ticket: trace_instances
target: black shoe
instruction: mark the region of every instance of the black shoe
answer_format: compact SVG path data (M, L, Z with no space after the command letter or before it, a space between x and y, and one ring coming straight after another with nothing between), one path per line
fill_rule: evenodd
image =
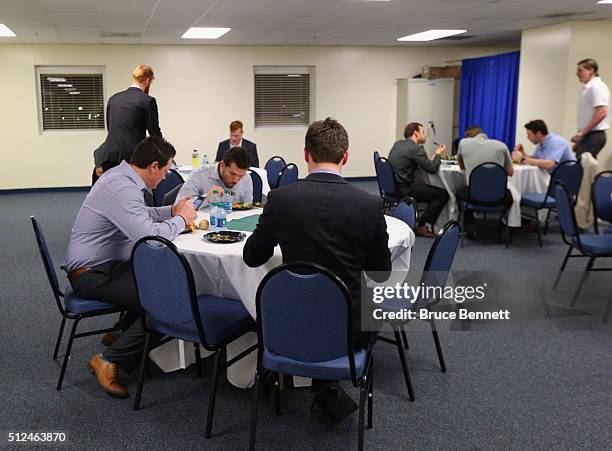
M322 394L322 401L325 407L336 421L341 421L349 416L358 410L358 406L352 398L346 394L340 386L334 386L325 388Z
M337 422L332 415L328 410L324 404L322 395L316 395L313 399L310 409L310 417L319 421L323 423L335 423Z

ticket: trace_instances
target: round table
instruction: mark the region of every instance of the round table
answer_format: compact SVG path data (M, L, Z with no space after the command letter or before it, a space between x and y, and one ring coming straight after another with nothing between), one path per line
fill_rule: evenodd
M173 242L190 264L193 274L198 295L208 294L242 301L251 316L256 318L255 296L260 282L269 271L283 262L280 247L275 248L274 255L265 264L255 268L247 267L242 258L242 252L246 240L230 244L219 244L208 242L202 238L205 232L199 230L191 234L180 235ZM409 271L411 250L415 240L415 234L403 221L385 215L389 237L388 245L391 252L393 271ZM150 356L165 372L185 368L195 361L191 347L187 347L178 339L153 351ZM253 352L227 369L228 380L237 387L247 387L252 384L256 366L256 353ZM250 333L229 344L226 351L229 359L256 343L256 334ZM262 213L262 209L255 208L250 210L232 212L228 217L228 221ZM198 212L197 224L201 219L209 219L208 209ZM251 232L245 232L247 239Z
M507 186L513 197L513 203L508 212L508 226L513 227L521 227L521 219L520 202L523 193L546 193L551 175L547 171L531 165L514 164L514 175L509 177ZM439 229L450 220L458 220L458 208L455 194L458 189L466 185L465 171L456 164L447 164L443 163L435 174L431 174L419 169L416 174L417 182L424 183L443 188L449 193L449 201L441 213L435 225Z

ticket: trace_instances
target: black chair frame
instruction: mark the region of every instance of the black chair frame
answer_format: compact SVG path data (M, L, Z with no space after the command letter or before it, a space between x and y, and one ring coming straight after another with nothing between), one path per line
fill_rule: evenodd
M355 365L354 344L352 327L353 321L353 307L350 293L344 282L332 272L318 264L306 262L293 262L280 265L273 269L264 277L259 286L256 295L258 350L257 367L253 392L249 446L249 450L255 450L255 445L257 422L257 411L261 385L260 380L263 376L262 359L264 348L261 307L261 295L267 281L279 272L287 270L305 274L322 273L337 285L344 295L347 308L347 353L350 367L351 381L354 387L359 389L360 394L359 407L358 440L358 450L363 450L365 405L367 397L368 416L367 421L367 428L372 429L373 403L373 365L372 344L368 343L368 359L365 365L363 375L358 378ZM276 414L280 414L279 407L280 400L277 392L276 403Z
M138 246L145 242L156 241L167 247L176 255L183 265L187 274L192 312L200 339L200 343L194 345L198 375L201 378L201 358L199 350L199 345L214 353L212 386L210 390L205 433L205 438L210 438L212 434L212 423L220 370L227 368L257 349L256 345L252 346L226 362L221 363L221 356L226 354L226 345L244 334L239 333L232 336L223 344L216 346L208 344L200 315L199 306L197 300L194 277L190 266L185 257L180 253L172 242L160 236L147 236L137 241L132 250L132 261ZM151 350L151 335L154 331L148 325L146 319L146 312L142 307L139 300L140 318L143 328L147 333L139 370L137 391L132 410L139 410L144 382L144 374L148 355ZM167 340L161 340L160 345L174 338L169 336ZM138 283L136 289L138 293ZM134 280L136 276L134 272Z
M596 201L595 192L595 188L597 180L601 177L608 176L612 176L612 171L604 171L597 174L591 186L591 198L593 207L594 219L594 229L596 234L599 234L599 230L598 221L599 216Z
M57 306L62 318L53 354L53 360L57 359L58 354L62 339L65 326L67 320L73 321L69 338L65 352L56 389L61 390L74 339L111 332L117 330L115 327L106 328L77 333L77 328L80 321L87 318L100 317L106 315L117 313L123 313L124 309L118 307L111 309L98 310L82 314L76 314L69 311L64 307L62 300L64 294L54 282L53 274L57 275L51 263L45 256L43 238L39 224L35 217L30 216L39 249L44 265L56 302Z
M380 161L384 164L388 164L392 171L393 171L392 167L387 158L381 157L376 150L374 153L374 160L375 170L379 192L380 196L383 201L383 211L386 211L395 207L399 203L399 199L395 195L395 193L385 193L380 183L380 178L378 165ZM393 172L393 177L395 177L394 174ZM394 181L395 184L395 178Z
M260 176L257 172L251 170L250 174L251 180L257 179L258 180L259 188L257 193L255 190L255 183L252 183L253 189L253 202L258 202L258 203L262 202L262 198L263 194L262 192L263 182Z
M493 207L504 206L500 213L499 228L499 235L501 239L501 230L505 231L504 235L505 247L508 248L510 239L510 229L507 223L507 220L505 225L503 219L507 216L508 208L505 204L505 190L503 199L488 202L484 202L476 200L473 200L471 190L473 185L472 178L477 169L484 166L497 166L503 173L505 181L504 187L507 187L507 175L503 167L495 163L482 163L473 169L470 174L470 181L468 187L468 197L467 204L476 207L480 206L487 207ZM460 222L462 230L465 231L465 214L463 202L457 201ZM464 247L464 237L465 233L461 233L461 246ZM486 210L484 213L486 219Z
M563 240L569 247L553 285L553 290L557 289L561 276L570 258L587 258L589 259L578 286L571 301L571 307L575 306L583 285L587 279L590 272L595 271L612 271L612 267L606 267L594 268L594 263L597 258L603 258L612 257L612 253L609 255L594 255L583 248L581 243L579 230L576 221L575 214L572 209L571 216L573 224L573 228L577 231L576 238L574 243L569 239L561 229ZM560 181L556 182L562 186L565 194L570 199L572 199L565 183ZM608 306L604 315L604 322L606 322L610 314L610 309L611 301ZM574 249L578 250L580 254L571 254Z
M181 174L175 169L170 169L168 172L176 175L180 181L179 183L183 183L185 182ZM159 188L156 188L152 190L153 195L153 199L155 204L154 206L158 207L163 206L163 197L162 200L161 205L157 205L157 199L156 201L157 195L157 189ZM171 191L176 187L174 187L166 193L164 195ZM195 167L194 170L196 169Z

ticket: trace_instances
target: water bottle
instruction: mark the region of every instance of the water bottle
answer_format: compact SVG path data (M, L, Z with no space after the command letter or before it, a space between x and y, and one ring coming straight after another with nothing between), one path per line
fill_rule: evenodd
M227 215L228 214L232 212L232 194L229 192L225 192L222 198L223 207Z
M195 169L199 167L200 165L200 161L199 154L197 150L198 149L194 149L192 153L192 167Z
M202 160L202 166L210 164L209 163L208 158L206 153L205 155L204 153Z
M217 207L221 207L221 197L217 190L213 191L211 202L211 207L213 206Z
M226 210L223 208L218 208L217 211L218 211L217 222L217 229L220 230L227 230L227 217Z
M209 226L212 231L214 231L218 230L217 227L219 212L219 210L217 206L211 203L210 212L210 217Z

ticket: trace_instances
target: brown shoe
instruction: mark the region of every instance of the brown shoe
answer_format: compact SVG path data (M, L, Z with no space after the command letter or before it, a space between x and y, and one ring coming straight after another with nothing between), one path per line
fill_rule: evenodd
M101 340L101 344L105 346L106 347L110 347L118 338L118 336L113 334L112 332L107 332L102 336Z
M435 235L430 231L426 225L418 226L415 230L415 235L420 237L433 238Z
M101 358L100 354L97 354L89 360L88 367L92 373L96 376L98 382L107 393L113 396L121 398L129 398L129 393L127 389L118 383L116 375L118 367L116 364L105 361Z

